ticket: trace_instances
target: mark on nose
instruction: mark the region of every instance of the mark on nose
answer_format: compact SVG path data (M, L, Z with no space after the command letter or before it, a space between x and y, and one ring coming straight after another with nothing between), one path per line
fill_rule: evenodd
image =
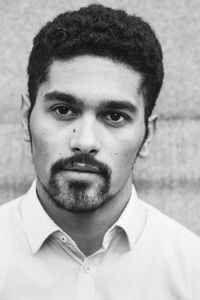
M73 130L73 133L77 132L76 131L75 127Z

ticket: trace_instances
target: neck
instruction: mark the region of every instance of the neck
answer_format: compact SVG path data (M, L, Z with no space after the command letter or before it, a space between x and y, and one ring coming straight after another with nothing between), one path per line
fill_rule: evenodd
M53 200L49 198L40 185L37 184L37 190L40 201L44 208L47 213L56 224L73 239L81 251L87 256L88 256L100 249L102 244L103 238L106 232L117 220L121 214L125 207L131 195L131 183L123 187L111 200L101 207L92 212L84 213L74 213L62 208L58 207Z

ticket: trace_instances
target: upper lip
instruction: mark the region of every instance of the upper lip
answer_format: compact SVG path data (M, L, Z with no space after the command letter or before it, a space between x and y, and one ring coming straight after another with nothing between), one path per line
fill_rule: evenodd
M68 165L66 169L70 171L84 172L93 173L99 173L98 167L97 166L89 165L91 164L77 163L72 164L74 165L69 166Z

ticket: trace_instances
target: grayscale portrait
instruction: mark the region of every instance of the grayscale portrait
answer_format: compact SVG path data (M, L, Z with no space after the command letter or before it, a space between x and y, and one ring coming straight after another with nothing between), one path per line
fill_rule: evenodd
M200 30L200 3L196 0L187 3L169 0L162 2L157 0L143 1L33 1L22 1L17 2L2 1L0 5L1 50L0 147L0 164L1 168L0 185L0 299L21 299L118 300L124 299L153 300L200 300L200 238L199 169L200 151L199 108Z

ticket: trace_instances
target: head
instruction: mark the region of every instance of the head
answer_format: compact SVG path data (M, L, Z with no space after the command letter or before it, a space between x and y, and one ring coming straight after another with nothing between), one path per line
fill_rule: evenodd
M58 16L43 27L34 39L34 44L30 55L28 67L28 84L29 104L26 109L27 123L32 149L33 159L41 189L59 205L71 211L86 211L96 209L110 200L120 191L126 190L131 183L133 165L138 155L145 152L145 148L149 143L149 124L151 120L151 115L163 81L162 51L159 43L151 27L139 17L127 15L125 11L108 8L101 5L94 4L79 10L67 12Z
M131 68L141 74L142 78L139 89L143 96L145 103L145 119L147 125L148 119L152 112L162 85L163 77L163 73L162 52L160 44L149 24L142 20L141 18L134 15L128 15L124 10L115 10L101 5L93 4L76 11L69 11L59 15L51 22L47 23L34 38L33 48L30 55L28 67L28 91L31 103L31 110L35 103L39 86L47 80L49 68L54 60L65 60L82 55L94 55L109 58L114 61L123 63Z

